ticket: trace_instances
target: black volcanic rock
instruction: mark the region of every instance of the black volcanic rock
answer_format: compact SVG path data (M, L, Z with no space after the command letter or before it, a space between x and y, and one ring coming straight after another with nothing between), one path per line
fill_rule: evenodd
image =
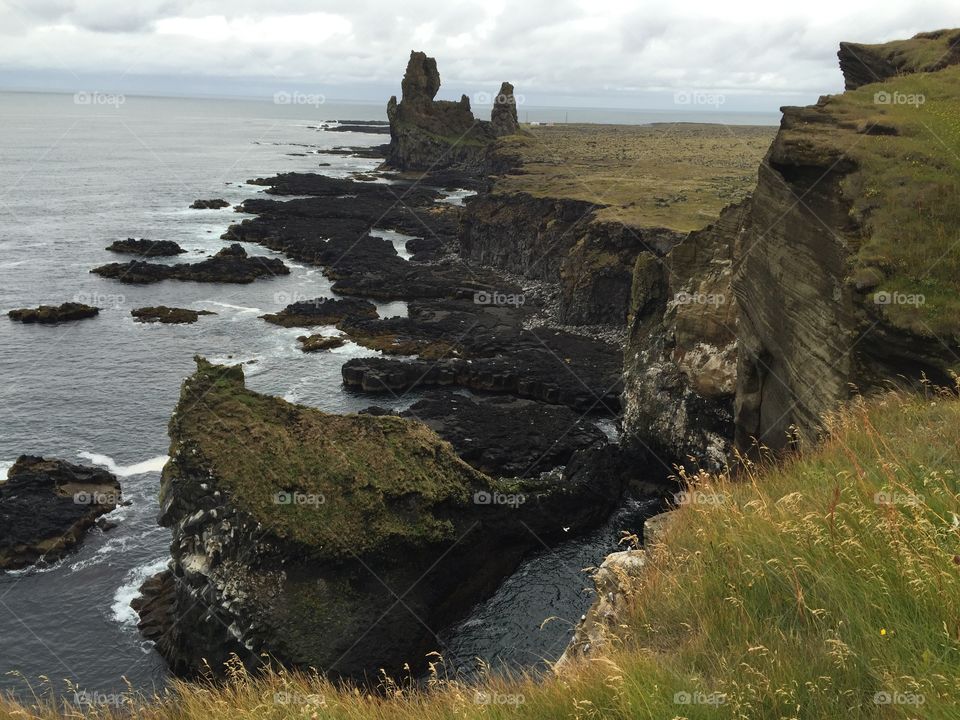
M210 311L168 307L169 306L154 306L131 310L131 315L139 322L147 323L156 322L167 324L191 324L196 322L201 315L212 315L217 314Z
M301 336L297 338L301 345L301 350L306 353L318 352L332 349L343 346L346 342L344 338L337 336L326 336L317 334L306 336Z
M105 470L76 465L59 460L22 455L10 469L5 482L0 482L0 570L22 568L43 560L48 562L58 559L83 540L84 533L102 516L115 508L120 499L120 485L116 477Z
M197 263L168 265L149 263L142 261L132 261L128 263L113 263L95 268L90 272L106 277L133 284L146 284L168 279L203 282L249 283L258 278L290 274L287 266L279 259L248 255L241 245L235 243L219 252L213 257Z
M11 310L7 313L11 320L27 323L53 324L61 322L79 320L94 317L99 314L99 308L86 305L82 303L68 302L57 306L50 306L42 305L36 308L24 308Z
M376 306L371 302L356 298L317 298L312 300L302 301L291 304L278 313L267 314L260 317L268 322L285 327L309 327L319 325L334 325L348 318L358 319L378 317Z
M173 241L126 238L126 240L117 240L105 249L113 252L137 255L143 257L171 256L188 252Z
M477 469L488 474L512 477L533 477L561 465L566 465L577 450L605 441L605 435L580 413L565 407L505 396L474 397L450 390L438 390L401 412L400 416L421 421L450 443L461 458Z
M223 199L199 199L194 201L190 206L191 209L219 209L229 207L230 203Z

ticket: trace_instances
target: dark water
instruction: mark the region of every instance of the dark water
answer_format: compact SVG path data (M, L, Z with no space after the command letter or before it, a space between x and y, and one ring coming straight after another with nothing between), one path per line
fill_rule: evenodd
M119 526L106 534L94 529L80 550L53 566L0 575L0 690L26 693L25 680L6 674L16 670L32 681L45 674L60 689L65 679L93 693L123 690L126 677L137 690L160 688L167 677L163 661L137 633L129 603L142 580L165 566L170 534L155 524L159 475L168 447L166 426L183 378L191 372L195 353L216 361L245 362L251 388L333 412L354 412L376 401L349 393L341 387L340 366L349 357L376 354L350 343L327 354L303 354L294 339L304 331L266 325L257 315L278 310L295 299L330 295L329 283L318 270L287 261L292 274L243 286L169 282L140 287L124 285L88 273L96 265L123 259L103 249L115 239L131 236L175 240L190 252L175 261L194 261L225 246L218 236L240 216L231 210L199 211L187 209L193 199L219 197L235 203L264 191L244 181L282 171L319 171L338 176L375 167L377 161L311 154L318 146L381 144L383 135L320 132L306 127L322 119L382 119L380 106L276 106L265 103L128 97L120 106L77 105L70 95L0 94L0 310L77 300L104 308L96 319L50 327L22 325L0 318L0 468L2 475L17 456L26 452L105 466L121 478L125 497L133 503L112 513ZM480 606L460 628L443 635L444 650L469 668L474 656L522 667L558 655L589 600L582 568L598 562L614 546L617 524L636 525L629 513L590 537L549 550L528 561L494 598ZM161 304L216 311L192 326L134 324L130 309ZM381 305L382 316L405 313L403 302ZM272 251L246 245L247 253L273 255ZM408 395L392 405L405 406L417 398ZM540 631L542 620L559 616Z

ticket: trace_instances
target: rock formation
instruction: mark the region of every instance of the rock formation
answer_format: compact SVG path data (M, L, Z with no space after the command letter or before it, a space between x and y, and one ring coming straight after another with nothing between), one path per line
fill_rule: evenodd
M491 121L477 120L472 113L469 98L464 94L459 101L439 101L434 99L440 87L440 78L435 59L427 56L422 52L412 51L401 85L402 95L398 103L396 96L390 98L387 107L391 138L387 151L387 164L398 169L427 171L453 167L476 171L480 169L488 147L496 137L519 131L513 87L510 83L504 82L494 104Z
M155 306L135 309L130 312L137 322L147 323L158 322L164 324L191 324L197 322L200 316L212 315L217 314L210 311L168 307L164 306Z
M127 238L128 239L115 241L105 249L114 252L138 255L142 257L171 256L187 252L174 241L141 239Z
M260 256L249 256L240 244L235 243L219 251L214 257L198 262L167 265L136 260L125 263L112 263L95 268L90 272L131 284L147 284L169 279L200 282L249 283L259 278L266 278L289 274L289 268L279 259Z
M57 306L50 306L42 305L36 308L25 308L10 310L7 315L12 320L27 323L54 324L62 322L91 318L99 315L99 308L76 302L68 302Z
M23 568L39 561L51 562L60 558L80 543L88 529L92 527L99 517L113 510L120 500L120 485L116 477L105 470L76 465L58 460L25 455L18 458L8 472L7 479L0 482L0 570Z
M960 63L960 30L954 29L920 33L908 40L896 41L880 45L866 45L841 41L838 56L841 70L844 77L846 90L854 90L863 85L881 82L905 74L937 71L947 66Z
M173 531L171 570L145 584L140 602L141 626L177 673L201 672L205 659L216 672L232 652L254 665L265 652L287 665L315 668L332 676L375 677L381 669L399 673L405 661L419 669L425 653L438 648L435 633L491 592L541 538L568 537L602 520L620 496L622 478L602 459L571 463L565 472L554 471L529 480L500 480L481 473L458 458L449 445L423 424L393 416L333 415L246 390L241 368L213 366L198 358L198 372L187 380L170 424L171 458L162 474L160 521Z

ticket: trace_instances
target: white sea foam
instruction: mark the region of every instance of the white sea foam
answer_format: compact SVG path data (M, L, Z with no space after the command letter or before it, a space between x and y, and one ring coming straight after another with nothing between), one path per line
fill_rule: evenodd
M245 313L263 313L264 311L259 308L234 305L212 300L205 300L207 301L202 301L203 303L225 308L232 309Z
M105 455L83 451L78 453L79 456L97 465L107 468L110 472L119 477L128 477L141 474L161 471L169 458L166 454L126 466L118 465L113 458Z
M7 474L9 470L13 465L15 461L13 460L0 460L0 482L6 480Z
M123 625L135 626L139 617L130 605L131 601L137 597L140 586L150 577L165 569L168 563L168 558L164 557L129 571L124 578L123 584L114 593L111 609L112 619Z

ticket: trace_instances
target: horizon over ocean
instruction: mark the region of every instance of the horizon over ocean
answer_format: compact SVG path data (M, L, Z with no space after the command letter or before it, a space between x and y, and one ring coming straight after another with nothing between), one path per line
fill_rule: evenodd
M189 210L194 199L222 197L234 205L267 189L246 180L288 171L319 172L340 178L377 167L379 160L316 153L336 146L381 145L385 135L321 131L314 126L323 119L378 119L383 108L326 103L318 108L244 101L130 97L115 105L77 104L64 94L0 93L0 152L6 173L0 196L0 311L77 300L103 308L97 318L50 327L0 321L0 473L3 477L18 455L33 454L104 467L119 476L127 505L109 515L118 527L108 531L92 528L79 550L49 566L0 574L0 635L4 640L0 689L28 698L41 675L50 678L51 690L65 693L65 681L94 694L124 691L126 677L135 689L148 692L164 687L169 676L164 661L138 633L130 603L142 581L163 568L169 556L170 531L157 525L159 475L168 451L167 425L183 380L194 370L194 354L222 363L244 362L248 385L254 390L337 413L356 412L379 401L344 389L339 366L351 357L378 354L351 343L320 355L301 353L295 339L303 330L269 325L258 316L280 310L294 298L331 296L330 282L317 267L307 267L257 245L245 244L247 253L282 258L292 273L243 285L167 281L149 285L126 285L90 274L93 267L122 258L104 249L114 240L132 236L176 241L188 251L180 260L196 262L227 245L219 235L242 217L231 209ZM478 657L493 667L539 668L562 653L576 621L593 600L583 568L597 563L618 545L619 530L635 528L646 507L638 503L624 508L595 532L530 556L488 601L479 603L462 623L441 632L444 654L453 669L471 673ZM215 311L194 325L138 324L130 316L131 308L168 305ZM381 317L406 314L405 302L377 303ZM401 410L420 398L410 392L390 405ZM383 231L400 249L408 236Z

